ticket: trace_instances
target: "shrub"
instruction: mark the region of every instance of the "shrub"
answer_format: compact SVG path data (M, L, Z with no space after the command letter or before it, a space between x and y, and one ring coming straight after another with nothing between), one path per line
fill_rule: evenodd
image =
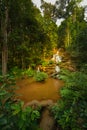
M47 73L43 72L37 72L34 77L36 81L45 81L48 77Z
M35 70L30 69L26 69L28 70L24 71L24 74L28 76L29 77L33 77L35 72L33 71Z
M21 78L23 75L23 70L19 69L18 67L15 67L11 69L10 74L11 75L12 75L16 78Z
M40 114L39 111L35 110L34 111L31 107L27 107L23 109L23 107L24 103L22 102L17 103L19 104L15 104L11 105L12 111L12 117L15 119L15 118L17 119L13 121L15 122L14 123L17 129L20 130L25 130L29 129L34 130L36 129L37 130L38 126L37 128L37 119L40 118Z
M12 76L8 75L4 76L6 77L0 77L1 81L0 92L0 129L3 130L29 130L27 129L34 130L39 130L38 127L37 119L40 117L40 114L38 110L34 110L30 107L23 108L24 103L21 101L14 101L15 96L16 96L14 92L14 78Z
M56 105L57 106L53 106L52 111L54 114L54 116L59 125L61 125L62 129L65 130L86 130L87 128L87 75L81 72L72 72L72 73L68 71L64 71L63 74L62 76L61 74L61 79L65 81L65 86L61 89L60 94L61 92L61 98Z
M42 63L42 67L46 67L49 63L50 62L44 61Z

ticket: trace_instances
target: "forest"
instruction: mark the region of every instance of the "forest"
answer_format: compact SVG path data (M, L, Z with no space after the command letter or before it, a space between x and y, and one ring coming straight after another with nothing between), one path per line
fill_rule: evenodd
M81 6L80 3L84 0L56 0L55 4L48 3L43 0L41 0L41 10L38 9L31 0L0 0L0 130L87 130L87 19L85 14L87 10L87 5ZM46 110L50 119L45 117L44 122L42 118L44 118L43 114ZM64 19L59 26L56 23L57 19Z

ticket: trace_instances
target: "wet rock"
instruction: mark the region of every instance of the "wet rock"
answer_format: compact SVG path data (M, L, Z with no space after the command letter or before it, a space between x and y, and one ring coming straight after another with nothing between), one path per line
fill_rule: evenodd
M32 101L27 103L26 105L25 103L25 107L30 106L35 109L36 108L40 107L38 106L45 107L52 106L54 104L52 100L48 99L50 100L41 100L43 101L32 100Z
M44 100L40 102L40 105L43 107L50 106L54 104L52 100Z
M37 109L40 105L39 101L35 100L34 100L30 102L27 103L27 105L26 103L24 107L30 106L31 107L34 109Z

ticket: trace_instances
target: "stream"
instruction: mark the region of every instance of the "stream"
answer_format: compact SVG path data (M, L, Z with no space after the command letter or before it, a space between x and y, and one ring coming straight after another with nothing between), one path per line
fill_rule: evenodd
M40 128L43 130L56 130L55 124L55 120L54 119L51 115L49 111L49 109L45 108L42 113L42 115L40 123Z
M57 79L49 78L45 81L43 82L37 82L32 78L28 78L30 79L21 79L17 81L17 86L19 86L19 89L16 90L16 92L19 96L18 98L24 101L25 105L25 107L27 106L31 106L35 108L36 107L40 105L43 109L41 113L41 117L40 121L39 126L41 129L42 130L59 130L55 127L55 123L54 119L50 113L49 109L47 108L50 106L55 104L56 102L60 97L59 91L62 86L63 86L63 82L62 81Z
M70 71L74 71L76 70L75 66L71 61L69 55L67 53L56 51L58 52L55 52L52 59L51 60L55 63L51 65L51 64L41 71L39 67L38 66L37 72L44 71L47 73L48 73L49 77L46 81L42 82L36 82L33 78L29 78L21 79L17 81L17 86L19 86L19 89L16 90L16 93L21 96L18 97L18 98L24 101L25 107L28 106L32 106L34 108L40 105L41 107L42 105L41 118L39 124L39 128L40 126L41 130L60 130L59 126L55 122L54 118L53 118L49 109L49 106L53 106L57 101L60 97L60 90L64 84L63 81L57 79L51 78L55 76L55 73L59 74L62 68L69 69ZM58 66L58 63L62 63L60 64Z
M16 90L16 92L19 96L18 95L18 99L22 99L20 100L24 101L25 107L28 106L32 106L35 110L35 107L40 106L38 105L42 106L41 118L40 121L39 126L41 129L42 130L59 130L55 125L55 121L50 112L48 108L50 107L48 106L51 106L55 104L60 97L60 89L63 85L64 84L63 81L56 79L52 78L49 76L50 77L50 79L49 77L46 81L40 82L36 82L33 78L29 78L21 79L17 81L17 86L19 86L19 89ZM61 72L60 71L60 67L56 64L59 62L61 62L61 58L58 54L58 51L55 55L54 53L52 60L55 61L53 65L51 66L47 66L47 68L45 68L45 71L48 72L49 75L51 74L51 76L54 74L54 70L57 73ZM37 72L40 72L40 68L38 66Z
M33 80L35 79L31 78L30 79L26 79L18 80L17 82L17 86L19 86L19 89L16 90L16 92L19 96L18 98L24 101L25 104L34 100L40 101L47 100L53 100L51 101L56 102L60 97L59 91L62 86L63 86L63 82L60 80L55 79L51 78L48 78L46 81L42 82L37 82Z

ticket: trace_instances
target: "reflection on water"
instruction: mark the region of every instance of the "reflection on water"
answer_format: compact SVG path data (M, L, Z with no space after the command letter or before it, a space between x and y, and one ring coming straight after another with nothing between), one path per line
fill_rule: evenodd
M63 85L62 81L50 78L48 79L46 80L48 81L42 82L37 82L32 79L25 79L17 81L17 86L19 86L19 89L17 90L16 91L17 94L21 94L20 99L21 99L26 103L33 100L37 100L39 101L51 99L52 100L55 102L60 96L58 92L59 92L60 87Z

